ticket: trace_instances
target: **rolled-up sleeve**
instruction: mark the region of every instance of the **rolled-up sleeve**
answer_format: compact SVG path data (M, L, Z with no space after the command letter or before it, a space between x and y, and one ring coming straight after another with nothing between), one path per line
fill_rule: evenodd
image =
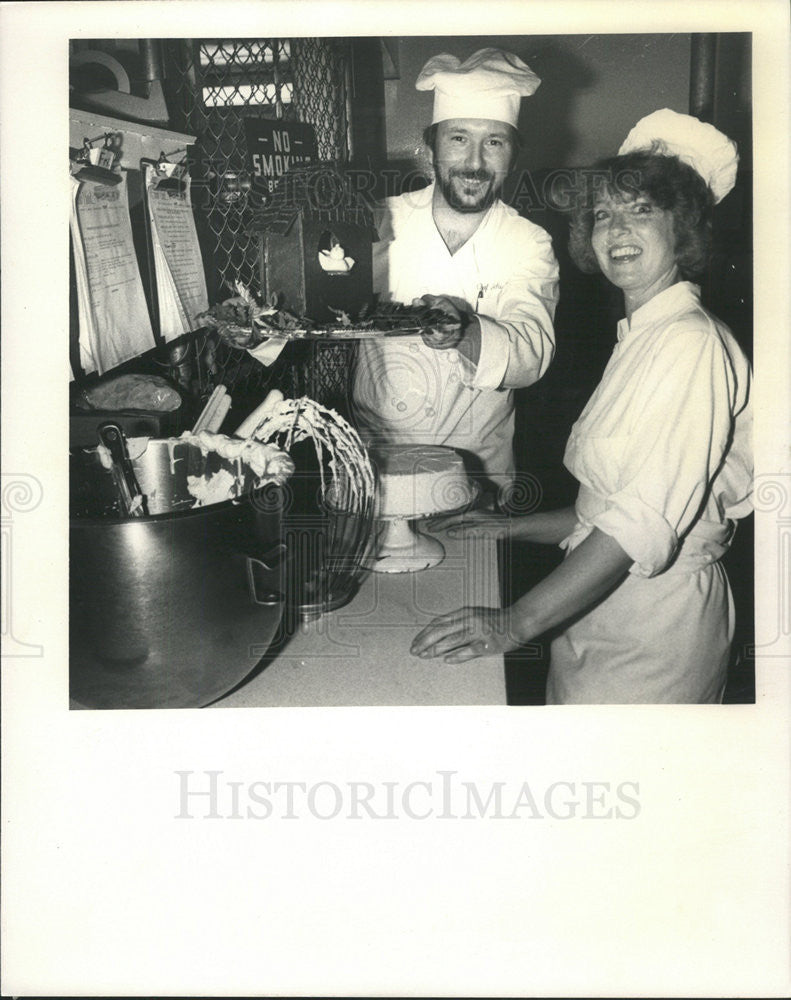
M532 227L530 240L523 239L510 246L499 247L498 251L508 262L508 276L496 290L487 296L485 308L478 316L481 329L481 352L476 368L470 372L470 384L476 389L509 389L533 384L545 373L554 355L555 343L553 322L558 296L558 267L549 235L539 227Z
M609 465L609 482L591 483L603 500L603 507L591 519L594 526L616 539L634 562L631 572L647 578L663 571L673 559L681 541L703 508L710 485L728 448L732 431L733 373L720 341L706 330L682 327L666 334L639 386L640 409L634 432L605 441L586 442L595 460Z
M609 499L606 509L593 519L594 526L615 539L634 562L630 571L636 575L651 576L662 571L670 562L678 546L678 534L664 517L641 500L626 492Z

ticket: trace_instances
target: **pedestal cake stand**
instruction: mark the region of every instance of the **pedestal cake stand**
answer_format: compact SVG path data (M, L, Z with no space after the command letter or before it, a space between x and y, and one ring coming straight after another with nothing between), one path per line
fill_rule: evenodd
M378 518L383 527L381 539L371 563L372 571L382 573L404 573L417 572L438 565L444 558L446 549L438 539L421 531L417 522L434 516L454 514L468 510L475 504L480 494L480 488L476 482L469 481L470 495L468 500L460 505L416 511L410 515L389 515L385 512L379 514Z

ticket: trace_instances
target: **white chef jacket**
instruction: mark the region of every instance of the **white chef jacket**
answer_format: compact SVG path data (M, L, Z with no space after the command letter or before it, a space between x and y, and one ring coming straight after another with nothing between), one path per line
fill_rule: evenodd
M481 328L481 353L476 366L454 350L431 350L417 337L361 341L354 380L354 409L362 434L370 444L379 441L446 445L470 453L490 478L506 483L513 474L513 388L532 384L544 374L554 354L553 318L558 296L558 267L548 234L496 199L471 238L452 256L437 229L432 214L433 184L421 190L385 200L377 224L380 241L374 245L374 285L382 300L409 303L425 294L442 294L463 299L477 312Z
M681 281L656 296L618 325L618 340L601 382L572 429L563 462L581 484L576 504L578 524L563 544L570 552L596 527L615 538L633 561L629 576L608 598L569 628L553 643L547 702L699 702L719 700L723 690L733 627L733 606L727 580L718 560L728 549L737 520L752 511L752 418L750 365L728 328L701 306L698 286Z

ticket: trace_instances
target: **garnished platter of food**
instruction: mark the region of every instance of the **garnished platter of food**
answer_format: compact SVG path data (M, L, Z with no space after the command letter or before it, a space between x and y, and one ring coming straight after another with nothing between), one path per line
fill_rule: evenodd
M444 312L435 308L388 302L374 302L353 318L340 310L333 310L338 318L334 322L321 324L279 307L275 298L263 305L259 304L252 293L241 282L235 281L236 294L195 317L196 327L206 327L217 331L224 342L239 349L249 349L272 337L289 340L338 340L377 339L396 336L414 336L433 329L447 329L455 325Z

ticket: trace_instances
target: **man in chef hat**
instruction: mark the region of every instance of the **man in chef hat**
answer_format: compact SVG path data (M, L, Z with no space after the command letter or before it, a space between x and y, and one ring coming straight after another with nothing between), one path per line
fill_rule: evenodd
M486 47L463 61L445 53L429 59L416 80L416 89L434 92L433 120L426 134L435 179L427 188L385 200L376 222L380 239L374 249L374 287L383 299L404 303L422 302L447 314L448 324L421 337L362 341L354 383L354 402L361 430L369 443L426 443L450 446L466 454L471 472L480 473L496 486L507 488L513 481L514 388L532 384L544 374L554 354L553 320L558 291L558 270L549 235L500 201L499 194L518 153L516 127L522 98L533 94L541 81L517 55Z

